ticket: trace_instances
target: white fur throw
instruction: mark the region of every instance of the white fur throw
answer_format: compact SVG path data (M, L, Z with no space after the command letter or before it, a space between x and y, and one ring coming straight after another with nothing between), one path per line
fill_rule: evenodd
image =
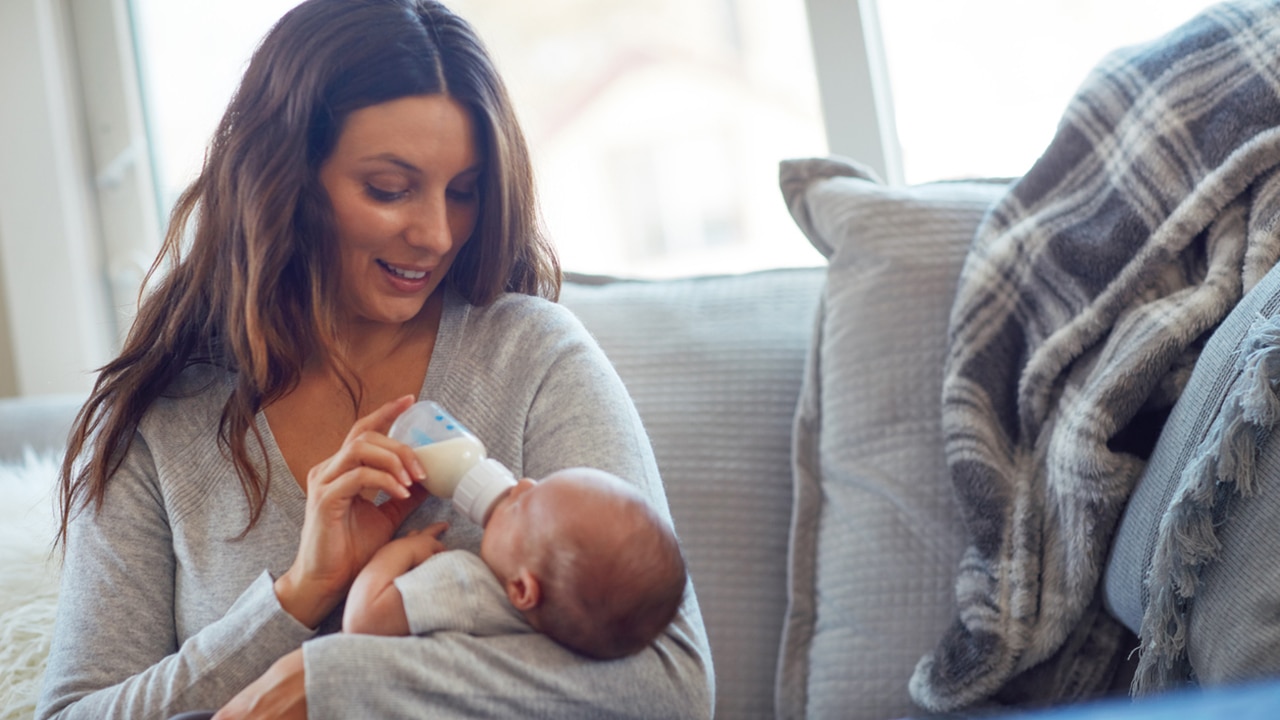
M33 715L52 633L57 598L59 561L52 544L55 529L54 490L58 466L55 457L38 455L28 452L24 463L0 465L0 544L0 720L29 720Z

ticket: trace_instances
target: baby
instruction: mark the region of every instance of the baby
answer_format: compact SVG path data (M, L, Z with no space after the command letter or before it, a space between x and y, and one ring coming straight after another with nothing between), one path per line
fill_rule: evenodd
M497 502L486 521L479 557L465 551L446 551L437 537L447 528L443 522L391 542L378 551L356 578L349 594L343 620L344 632L402 636L450 629L475 634L498 634L514 630L509 621L523 622L577 653L596 659L611 659L633 654L648 645L673 619L681 602L686 581L685 564L672 528L633 487L607 472L576 467L551 474L538 482L523 478ZM422 588L422 573L435 574L429 583L435 596L414 607L415 627L410 627L405 602L414 592L400 593L403 587ZM489 570L477 574L465 565L482 562ZM460 607L447 601L456 595L472 598ZM448 593L440 585L453 585Z

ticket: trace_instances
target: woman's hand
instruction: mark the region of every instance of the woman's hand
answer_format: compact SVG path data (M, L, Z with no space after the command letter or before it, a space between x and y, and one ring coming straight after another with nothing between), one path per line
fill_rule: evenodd
M341 601L359 571L379 548L388 542L405 518L427 498L427 491L414 480L425 477L420 464L410 448L386 436L394 419L412 404L413 396L406 396L382 406L354 424L337 453L312 468L307 477L307 506L298 553L291 568L275 582L275 591L283 608L306 626L315 627ZM367 490L385 492L392 499L378 506L360 495Z
M299 649L284 656L273 664L266 672L234 697L213 716L213 720L307 720L303 651Z

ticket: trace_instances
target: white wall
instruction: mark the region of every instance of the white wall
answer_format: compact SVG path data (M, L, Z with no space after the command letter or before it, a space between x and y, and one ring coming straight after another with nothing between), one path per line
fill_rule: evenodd
M9 397L17 394L16 378L14 370L14 357L12 351L11 334L8 323L7 305L5 301L4 294L0 291L0 397ZM0 277L3 277L3 258L0 256ZM0 238L0 247L4 243Z
M10 386L0 385L0 395L83 392L92 385L93 369L104 363L115 349L119 325L109 291L100 225L101 188L95 188L95 166L85 114L68 6L61 0L5 0L0 3L0 139L0 308L6 319L0 326L0 363L8 349ZM6 374L0 367L0 384Z

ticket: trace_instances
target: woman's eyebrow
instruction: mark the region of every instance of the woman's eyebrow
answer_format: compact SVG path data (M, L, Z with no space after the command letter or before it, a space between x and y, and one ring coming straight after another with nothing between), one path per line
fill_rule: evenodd
M411 163L392 153L381 153L370 155L359 158L359 162L379 161L391 163L409 171L420 174L422 173L421 169Z
M393 153L380 153L359 158L359 162L363 162L378 161L391 163L408 171L418 174L423 174L421 168ZM484 169L484 161L480 160L458 173L458 176L473 174L481 174Z

